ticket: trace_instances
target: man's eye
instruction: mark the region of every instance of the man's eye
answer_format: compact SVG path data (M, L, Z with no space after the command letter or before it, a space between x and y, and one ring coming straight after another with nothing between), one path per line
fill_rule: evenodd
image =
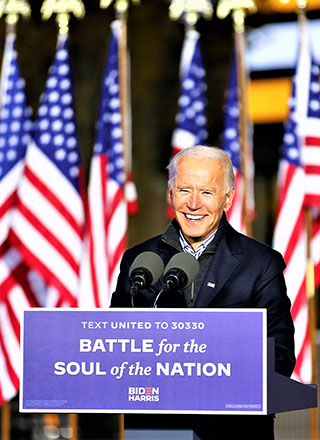
M203 191L203 194L208 195L212 195L214 194L210 191Z

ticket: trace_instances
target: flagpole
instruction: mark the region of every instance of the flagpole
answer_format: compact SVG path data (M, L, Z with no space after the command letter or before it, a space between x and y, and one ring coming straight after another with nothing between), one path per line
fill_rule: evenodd
M316 336L316 312L315 289L315 270L312 256L311 247L313 221L311 208L305 206L305 224L307 240L306 284L306 288L308 307L308 330L310 339L311 351L311 364L312 372L311 383L318 383L318 377L317 353ZM306 14L307 4L307 0L297 0L298 13L298 20L300 36L300 41L302 35L307 32L306 25L307 19ZM310 439L318 439L319 434L318 419L318 408L310 408Z
M249 203L250 193L250 153L249 144L248 123L249 119L248 112L248 103L247 98L248 90L246 70L244 64L245 42L245 21L246 11L255 12L256 8L255 3L251 0L236 0L232 1L226 0L220 0L217 9L217 16L222 19L231 13L233 22L234 33L238 83L239 120L239 135L241 158L241 169L243 177L244 192L243 201L243 217L245 225L246 234L251 237L252 233L251 216Z
M58 31L59 35L68 35L69 29L70 13L72 13L78 18L83 18L85 14L84 4L83 6L82 0L64 1L54 0L56 1L48 0L44 0L41 9L42 20L48 20L52 14L56 14L56 21L58 25ZM68 416L68 425L70 429L70 440L78 440L78 418L77 414L70 413ZM59 422L59 418L52 414L46 415L45 413L44 418L44 423L47 424L47 421L55 423L55 427Z
M174 21L180 20L184 27L184 36L180 58L179 71L180 92L181 96L188 95L188 102L185 106L179 98L176 119L176 125L173 130L171 140L171 157L184 149L198 144L202 144L206 145L208 136L207 127L207 103L205 77L205 69L203 64L201 47L200 42L200 33L195 29L200 16L208 20L212 18L213 12L212 4L210 0L201 1L195 0L188 0L186 3L179 0L171 0L169 8L169 18ZM171 207L169 203L167 206L167 218L172 219L174 215ZM195 93L190 93L186 84L191 83Z
M122 129L123 154L124 162L124 169L126 177L125 194L128 205L130 205L130 197L127 193L128 184L131 180L132 166L132 150L131 127L131 113L130 109L131 105L130 74L130 68L128 56L127 31L127 26L128 12L130 0L114 0L114 6L116 14L116 19L120 21L120 29L118 41L119 76L120 90L121 127ZM100 0L100 8L106 8L111 4L113 0ZM139 4L141 0L131 0L133 4ZM136 213L134 209L132 213Z
M129 111L129 95L130 97L129 83L128 49L127 42L127 21L129 1L127 0L122 2L118 1L115 4L116 17L121 23L119 35L118 55L119 61L119 72L120 94L121 121L122 129L124 168L126 175L131 172L132 165L131 138Z
M125 13L118 13L118 18L121 23L121 30L119 36L119 47L118 45L119 53L118 52L119 60L119 73L121 114L123 143L124 153L124 167L126 175L131 172L132 162L132 157L130 137L129 110L129 96L130 92L129 87L128 62L127 35L127 17Z
M116 19L120 21L120 29L118 41L119 76L120 94L121 125L122 131L123 154L124 162L124 169L126 178L126 182L128 182L128 177L131 173L132 169L131 127L130 108L130 85L128 57L127 34L127 22L129 3L130 0L115 0ZM118 414L118 440L124 440L124 432L125 428L124 423L124 414ZM107 8L112 2L112 0L100 0L100 8ZM132 0L132 2L138 4L140 0Z
M48 11L48 10L44 1L42 8L41 7L42 17L45 21L53 12L57 13L56 19L58 26L59 30L58 31L59 35L68 35L69 31L70 10L66 8L57 10ZM70 431L70 440L78 440L78 418L77 414L70 413L68 416L68 424ZM59 416L55 414L44 414L43 419L46 426L50 426L50 424L58 428L60 421ZM49 16L46 15L50 13Z
M16 24L18 21L20 14L24 17L30 17L31 13L31 9L29 4L27 0L19 1L12 1L7 0L2 4L0 12L0 18L5 14L6 16L5 20L6 24L6 35L11 33L15 34L16 30ZM1 409L1 440L10 440L11 420L11 406L10 402L6 402ZM0 92L0 110L2 106L2 89ZM5 74L2 70L1 75ZM2 80L1 83L2 86Z
M8 402L1 406L1 440L10 440L11 419L10 410L11 412L11 406L9 402Z
M312 368L312 374L311 383L315 384L318 380L317 352L316 339L316 313L315 290L315 280L314 263L311 254L312 223L312 214L310 208L305 208L305 215L307 234L307 259L306 282L306 288L308 303L309 332L311 348ZM318 408L310 408L310 439L318 439L319 432L318 425Z
M245 46L244 31L244 10L240 11L233 11L233 16L234 32L237 67L239 108L240 109L239 116L240 149L241 153L241 168L243 176L244 193L243 204L243 217L247 236L252 236L252 227L248 204L249 200L249 189L250 185L249 166L249 162L250 158L249 153L248 120L247 91L247 81L243 59L244 57ZM236 12L243 12L239 14Z
M127 12L129 4L129 0L120 1L116 0L115 3L116 17L121 23L119 35L118 54L119 64L120 104L121 116L122 138L123 146L124 168L126 178L131 171L132 163L131 142L129 118L129 84L128 71L127 26ZM118 414L118 440L124 440L124 414ZM112 0L100 0L100 8L106 8L111 4Z
M11 406L10 402L7 402L2 406L1 411L1 440L10 440L11 420ZM9 21L9 15L6 19L6 32L7 36L10 32L15 33L15 31L16 23L14 22L15 23ZM2 107L2 102L3 90L1 90L0 93L0 110ZM2 84L2 76L4 73L2 70L1 75L1 86Z
M130 135L129 110L129 99L130 93L129 86L128 63L127 34L127 18L128 14L129 0L115 0L115 4L114 6L116 13L116 19L120 21L120 29L118 41L119 41L118 47L119 69L120 97L121 119L122 132L124 167L126 175L131 171L132 161ZM100 8L107 8L112 2L112 0L100 0Z

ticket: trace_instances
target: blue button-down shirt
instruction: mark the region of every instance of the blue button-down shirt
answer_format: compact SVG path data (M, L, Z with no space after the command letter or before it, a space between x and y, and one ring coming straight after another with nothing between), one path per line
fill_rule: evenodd
M211 235L202 243L198 247L195 251L191 245L187 242L180 228L179 234L179 238L181 246L183 251L192 255L197 259L198 259L207 247L212 241L216 235L216 231Z

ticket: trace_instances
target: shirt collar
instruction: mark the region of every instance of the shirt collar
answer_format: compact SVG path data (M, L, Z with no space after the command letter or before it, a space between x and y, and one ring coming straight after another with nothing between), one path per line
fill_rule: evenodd
M179 233L179 238L181 246L183 251L192 255L193 255L197 260L200 256L212 241L213 240L215 236L217 231L216 231L211 235L202 243L201 243L195 251L192 247L186 240L180 228Z

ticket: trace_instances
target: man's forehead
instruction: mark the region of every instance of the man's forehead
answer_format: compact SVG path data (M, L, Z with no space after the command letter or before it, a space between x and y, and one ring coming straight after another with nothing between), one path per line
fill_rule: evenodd
M223 163L218 159L213 157L207 157L203 155L197 154L192 154L194 155L189 155L183 156L179 159L177 164L178 166L186 162L190 162L189 163L193 162L195 165L200 164L206 164L208 167L216 165L223 167Z
M188 157L182 157L179 161L177 165L177 175L181 176L182 175L188 173L190 171L195 172L199 169L199 172L205 172L209 175L216 176L214 175L220 174L220 175L225 173L225 168L223 164L219 161L213 158L193 157L194 156Z

